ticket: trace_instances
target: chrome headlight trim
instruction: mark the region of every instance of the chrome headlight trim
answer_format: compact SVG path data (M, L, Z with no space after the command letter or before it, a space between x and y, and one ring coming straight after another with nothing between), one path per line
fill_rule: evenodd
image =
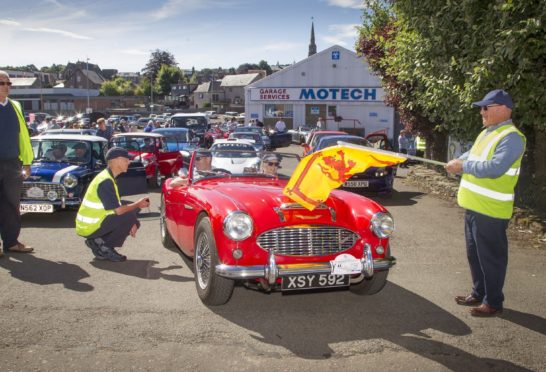
M67 188L73 188L77 186L78 184L78 178L75 176L71 174L67 174L63 179L62 184Z
M386 238L390 237L393 233L395 228L394 221L391 215L387 212L376 212L372 217L370 221L370 228L373 233L380 238Z
M253 229L253 221L251 217L246 213L242 211L233 211L226 216L224 220L223 225L224 234L231 239L237 241L241 241L246 239L252 235Z

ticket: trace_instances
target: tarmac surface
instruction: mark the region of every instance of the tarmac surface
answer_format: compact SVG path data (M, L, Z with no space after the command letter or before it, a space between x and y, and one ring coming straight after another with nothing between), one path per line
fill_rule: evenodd
M505 310L501 317L482 319L470 317L469 308L456 305L453 296L468 293L471 283L464 247L463 212L453 204L423 193L404 181L406 170L400 170L395 182L395 193L391 199L376 199L392 211L397 230L391 241L392 252L398 263L390 272L388 285L378 295L363 297L344 291L284 295L278 292L269 295L237 286L230 303L219 307L205 307L197 297L190 261L179 252L161 247L159 231L159 192L150 193L152 206L141 214L142 227L135 240L130 237L120 252L129 256L125 263L95 261L90 251L74 231L75 212L59 212L52 215L34 214L24 216L21 240L36 247L33 254L8 254L0 260L0 371L190 370L199 371L223 370L250 371L273 370L300 371L327 371L403 370L436 371L451 370L546 371L546 253L511 240L508 274L505 287ZM295 145L290 151L299 151Z

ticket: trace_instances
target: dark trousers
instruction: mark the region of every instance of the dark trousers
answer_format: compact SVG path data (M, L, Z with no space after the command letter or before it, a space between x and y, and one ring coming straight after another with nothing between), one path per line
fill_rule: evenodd
M4 244L4 248L8 248L17 244L21 228L20 203L22 184L22 165L21 161L17 159L7 160L0 159L0 235Z
M110 215L105 218L98 230L86 238L101 238L106 246L112 248L121 247L128 236L133 225L141 226L138 220L136 210L119 215Z
M465 217L465 232L467 255L473 282L472 296L480 300L484 303L496 309L502 309L503 306L504 296L502 291L506 274L508 258L508 242L506 232L509 220L489 217L472 211L466 210Z

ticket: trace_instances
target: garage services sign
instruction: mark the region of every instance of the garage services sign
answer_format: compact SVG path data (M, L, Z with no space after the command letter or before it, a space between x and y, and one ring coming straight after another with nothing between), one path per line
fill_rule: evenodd
M273 87L269 88L250 88L250 101L334 101L357 102L382 102L384 93L383 88L373 87L312 87L286 88Z

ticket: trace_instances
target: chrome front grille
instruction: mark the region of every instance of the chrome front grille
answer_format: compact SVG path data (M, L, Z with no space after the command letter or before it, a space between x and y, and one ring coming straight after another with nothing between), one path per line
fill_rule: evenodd
M33 182L24 182L21 193L21 200L51 200L48 198L48 194L51 190L57 193L57 199L61 199L63 197L67 198L67 193L65 188L61 184L55 183Z
M258 245L263 249L273 251L274 254L279 255L306 256L324 256L339 253L349 249L356 243L359 238L357 234L349 230L337 227L317 225L297 225L295 226L285 227L268 231L260 235L257 240Z

